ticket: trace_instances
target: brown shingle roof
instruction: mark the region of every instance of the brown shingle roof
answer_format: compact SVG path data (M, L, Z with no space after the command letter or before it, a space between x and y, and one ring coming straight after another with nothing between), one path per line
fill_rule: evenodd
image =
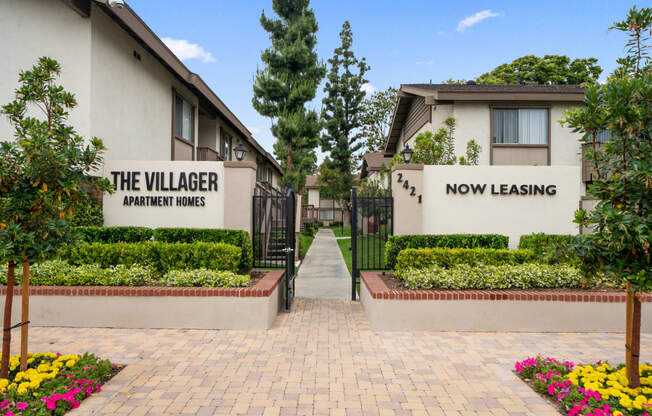
M368 172L380 171L383 165L388 166L392 159L393 156L387 155L383 152L372 152L364 155L360 174L360 178L364 178L370 173Z

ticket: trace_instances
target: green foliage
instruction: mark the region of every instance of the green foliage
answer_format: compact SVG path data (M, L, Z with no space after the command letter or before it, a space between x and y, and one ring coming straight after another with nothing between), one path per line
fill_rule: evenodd
M250 276L237 274L227 271L219 271L202 268L193 270L171 270L160 280L165 286L196 287L245 287L250 285Z
M426 165L454 165L457 161L457 157L455 154L455 136L456 120L450 117L443 121L444 127L440 128L437 132L427 131L421 133L416 136L414 152L412 159L412 163L420 163ZM481 146L474 140L469 140L467 146L465 156L460 157L459 162L460 165L477 165L479 162L479 155L481 152ZM397 163L403 163L400 159Z
M216 243L198 242L190 244L184 243L168 243L156 242L124 243L85 243L65 246L60 251L60 258L65 260L74 265L91 264L98 264L105 268L121 264L129 265L140 264L150 267L161 275L171 270L187 270L204 268L237 272L241 261L241 252L240 248L224 243Z
M303 259L307 253L314 239L314 236L307 234L301 233L299 237L299 258Z
M375 92L363 102L360 116L362 123L362 135L366 138L365 147L365 153L384 151L397 97L397 89L390 86L385 90Z
M319 226L315 223L306 223L304 226L304 231L303 229L301 233L308 236L314 237L317 232L319 228Z
M474 140L467 141L467 147L466 151L465 156L460 157L459 161L459 165L476 166L479 164L479 156L482 150L481 146Z
M585 153L585 158L593 164L598 179L587 186L587 195L598 202L594 209L589 212L585 210L576 211L575 222L587 229L592 230L593 234L575 236L567 249L580 258L583 271L589 275L602 273L627 280L635 291L652 291L652 266L650 248L652 237L652 193L650 187L652 179L652 76L646 41L650 39L646 35L652 28L652 9L640 9L632 8L625 21L615 23L612 29L629 32L628 56L619 62L626 62L606 84L591 86L585 90L585 105L566 112L562 123L570 127L572 131L582 134L581 143L589 145L590 150ZM603 130L610 131L610 141L599 148L595 141L597 133Z
M510 84L527 83L542 85L547 84L595 84L602 72L602 68L597 64L598 60L594 58L581 58L572 60L564 55L546 55L539 57L532 55L528 55L516 59L510 63L502 64L491 71L483 74L476 79L477 84L502 84L506 82Z
M129 265L121 264L104 268L98 264L86 264L74 266L65 261L59 260L52 260L36 264L30 268L30 284L34 286L141 286L155 283L153 270L149 267L137 264ZM0 266L0 283L6 284L6 266ZM16 271L16 279L19 284L22 276L22 268L18 267Z
M511 265L535 262L537 259L534 253L529 250L517 250L478 248L466 249L468 248L423 248L415 249L409 248L402 251L398 254L395 269L397 272L409 269L423 269L434 266L449 268L462 264L467 264L472 266L485 265L492 265L496 266L505 265Z
M61 244L73 240L74 236L70 226L73 211L87 195L82 186L99 191L110 191L110 185L107 179L89 177L86 173L96 171L102 164L101 154L105 148L100 139L92 138L89 145L66 123L69 111L77 105L74 95L55 84L62 67L54 60L43 56L31 70L20 72L14 101L2 107L1 113L7 117L14 130L14 140L0 143L0 245L0 257L21 262L24 258L31 263L53 254ZM40 114L40 118L31 114Z
M129 242L127 243L150 241L153 235L152 229L143 227L123 226L104 227L90 226L85 227L74 227L74 231L77 232L81 241L91 243L96 242L103 243Z
M415 163L421 163L427 165L454 165L457 160L455 153L455 140L454 135L456 122L454 118L448 117L443 123L446 127L441 127L437 132L427 131L418 134L415 139L415 146L412 161Z
M467 264L460 264L452 268L444 268L436 265L426 269L409 269L398 271L395 276L411 289L474 289L478 290L491 289L524 289L547 288L577 288L582 286L581 274L577 269L564 265L548 265L536 264L471 266Z
M367 81L364 74L370 69L366 62L365 58L358 60L351 49L353 40L351 28L349 22L345 20L340 33L341 45L335 49L333 58L329 59L330 68L324 88L325 96L322 101L322 109L321 116L325 130L321 138L321 147L323 152L328 152L329 156L322 165L324 169L333 173L325 175L320 175L320 185L326 193L336 198L341 206L347 206L350 199L350 191L354 183L355 155L363 147L362 116L363 101L366 95L362 88Z
M103 224L103 212L102 203L90 195L86 193L75 205L73 208L73 213L70 219L70 225L74 227L79 227L90 226L101 227Z
M385 260L386 264L389 268L393 268L396 264L396 259L400 251L409 248L480 248L507 249L509 237L495 234L435 234L433 235L411 235L389 236L386 244L385 253Z
M241 230L219 229L181 228L158 228L153 231L154 240L163 242L174 243L189 243L200 242L223 243L229 244L241 248L242 254L240 265L240 270L247 271L251 269L253 262L253 251L250 236L248 232Z
M306 174L314 169L317 160L315 150L319 142L319 134L321 127L317 113L304 107L315 97L316 91L325 74L325 68L319 61L315 50L317 41L316 34L318 27L314 12L309 7L309 0L273 0L272 7L279 19L269 19L263 12L260 19L261 26L269 35L272 45L262 53L261 57L264 67L257 70L253 89L254 95L252 102L255 109L262 115L272 118L272 133L277 140L274 146L275 156L280 160L284 174L281 183L291 183L294 190L299 192L304 187Z
M519 249L527 249L531 250L536 254L538 258L544 261L548 261L550 257L555 255L557 247L562 247L571 242L572 235L551 234L539 233L535 233L527 235L521 235L519 243Z

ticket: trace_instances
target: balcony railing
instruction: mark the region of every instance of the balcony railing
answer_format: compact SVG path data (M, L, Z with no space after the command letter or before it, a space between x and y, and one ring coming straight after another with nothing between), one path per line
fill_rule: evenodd
M585 182L592 182L598 180L598 176L594 166L594 162L586 159L585 155L586 151L592 147L592 144L582 144L582 180ZM597 149L601 150L604 145L601 143L597 143Z
M197 147L197 161L223 161L224 159L218 153L218 152L208 147Z

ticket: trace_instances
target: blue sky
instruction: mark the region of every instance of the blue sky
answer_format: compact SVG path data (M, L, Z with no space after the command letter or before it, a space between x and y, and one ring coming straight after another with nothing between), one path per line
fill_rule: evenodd
M311 5L319 22L318 54L325 63L339 44L339 34L343 21L350 20L354 36L354 49L358 57L365 56L371 68L368 76L370 88L381 89L406 83L440 82L449 78L471 79L503 63L524 55L565 54L572 58L596 56L603 69L602 79L614 69L616 58L622 55L625 38L618 32L606 32L613 21L622 19L633 4L650 7L652 2L636 2L628 0L465 1L387 0L312 0ZM269 130L271 122L257 113L251 105L253 77L260 60L260 52L269 46L267 35L258 24L262 9L270 16L272 0L227 1L223 0L126 0L159 37L173 39L173 48L191 70L199 74L247 127L267 150L271 152L274 139ZM321 101L321 89L311 106L319 110Z

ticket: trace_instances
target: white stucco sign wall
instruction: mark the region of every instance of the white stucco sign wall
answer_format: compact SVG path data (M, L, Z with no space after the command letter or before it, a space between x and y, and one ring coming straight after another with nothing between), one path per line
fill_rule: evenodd
M510 248L516 248L521 235L536 232L559 234L577 234L579 229L572 221L575 212L579 207L581 192L580 167L570 166L424 166L422 200L423 232L427 234L471 233L476 234L493 233L507 235L510 239Z
M223 162L170 161L109 160L105 162L103 174L115 187L116 191L113 195L105 194L103 199L104 221L105 226L140 226L153 228L162 227L215 228L224 228L224 183L225 171Z

